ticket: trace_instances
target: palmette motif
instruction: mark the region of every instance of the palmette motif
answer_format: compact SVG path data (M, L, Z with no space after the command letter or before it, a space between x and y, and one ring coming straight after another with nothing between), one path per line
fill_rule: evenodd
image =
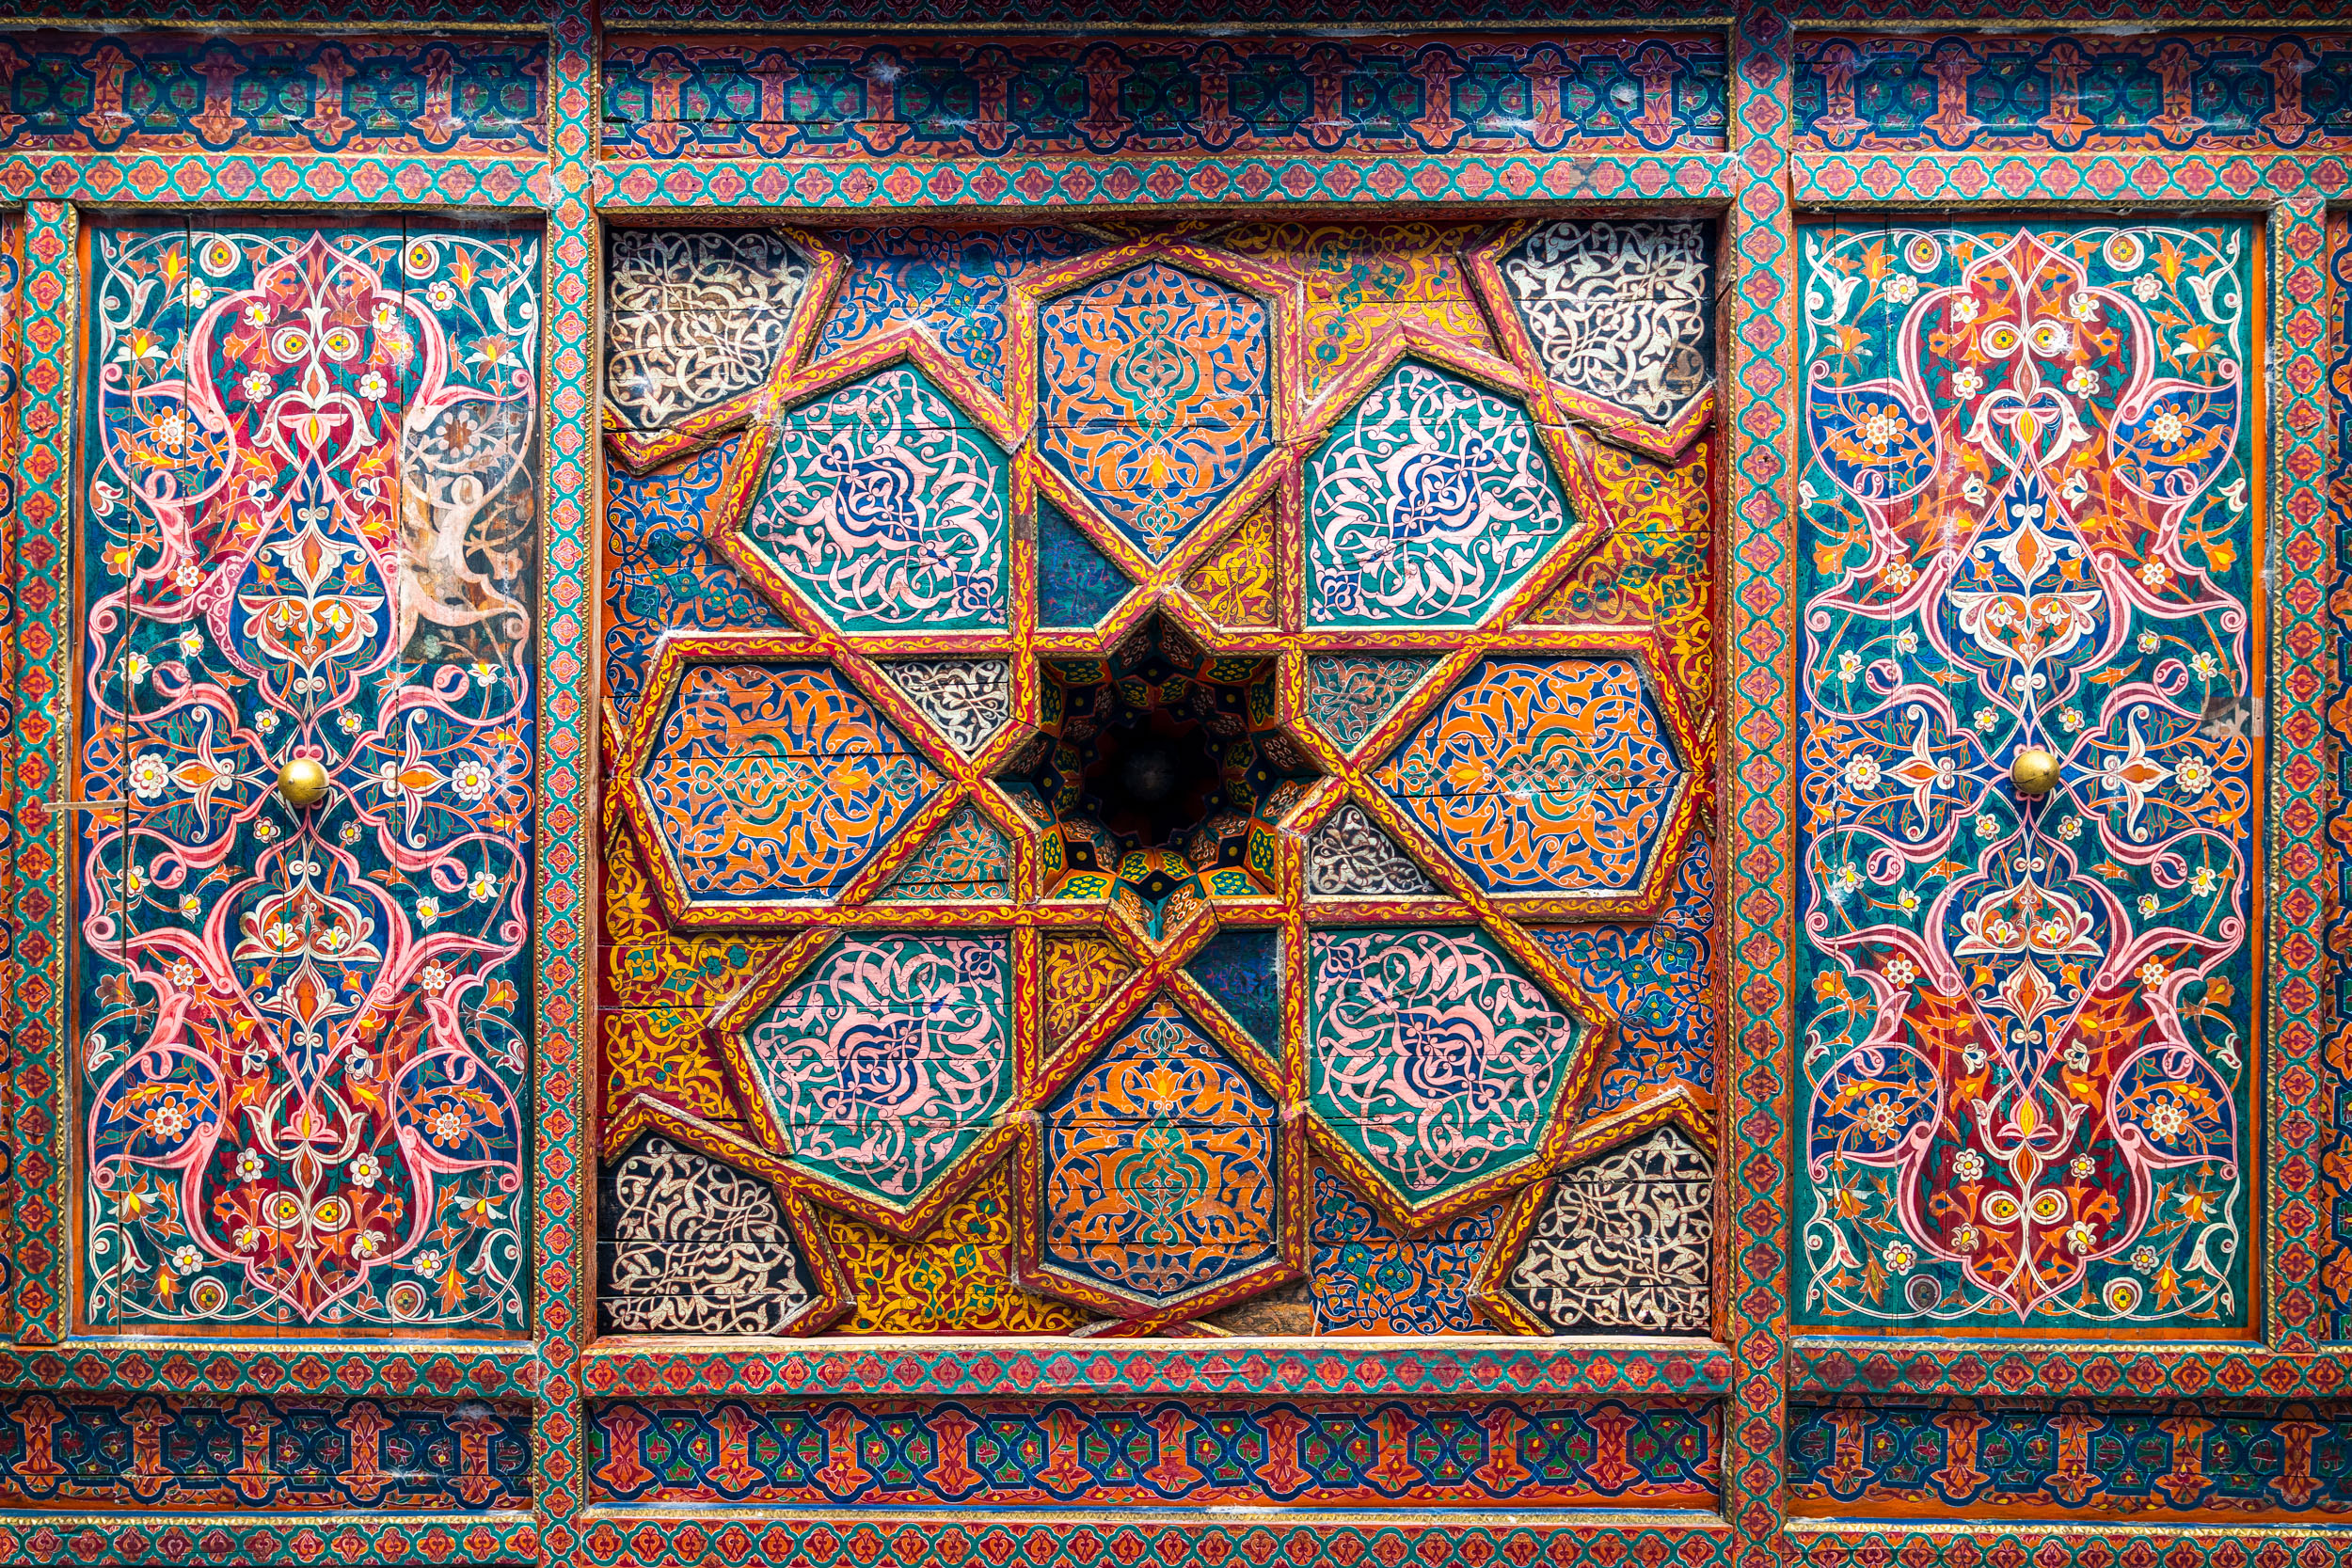
M2249 644L2249 231L2156 227L1813 232L1808 238L1805 489L1814 565L1805 611L1804 879L1812 1004L1806 1022L1802 1306L1819 1322L2227 1325L2245 1322L2252 828ZM2011 791L2010 760L2027 746L2058 755L2059 784L2039 801Z
M92 467L83 496L90 560L83 738L86 794L117 806L92 815L81 843L82 1076L88 1225L82 1309L92 1323L189 1326L463 1324L493 1332L522 1327L519 1231L531 771L537 248L523 238L290 230L240 232L120 229L94 235ZM321 762L330 791L314 810L294 811L270 785L291 757Z

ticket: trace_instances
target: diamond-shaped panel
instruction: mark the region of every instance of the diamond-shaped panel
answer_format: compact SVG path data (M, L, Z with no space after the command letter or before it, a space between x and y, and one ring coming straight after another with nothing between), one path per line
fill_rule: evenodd
M1408 359L1342 418L1308 464L1305 480L1309 620L1319 626L1455 627L1474 626L1499 606L1576 522L1533 420L1521 403L1429 365Z
M739 537L767 570L755 575L788 581L843 631L989 629L1006 626L1009 464L994 442L919 370L902 363L793 409L777 420L768 464Z
M845 938L744 1025L743 1058L773 1124L797 1166L891 1211L910 1209L930 1193L994 1122L1012 1096L1010 944L1007 937L857 933Z
M1439 706L1375 773L1375 781L1469 874L1495 893L1568 895L1630 893L1642 885L1687 773L1636 661L1629 657L1490 657L1472 669Z
M1485 931L1470 927L1321 930L1310 939L1309 1104L1392 1210L1422 1223L1474 1200L1481 1184L1535 1164L1565 1106L1563 1087L1584 1028L1557 1006Z
M1274 1099L1173 1006L1162 998L1080 1074L1042 1112L1041 1259L1047 1268L1147 1307L1199 1295L1279 1259L1279 1111Z
M1161 559L1274 451L1269 311L1262 302L1221 284L1152 261L1048 303L1041 315L1041 455L1152 558Z
M715 663L686 668L636 775L638 796L690 908L717 909L833 897L942 786L939 775L836 670L823 665Z

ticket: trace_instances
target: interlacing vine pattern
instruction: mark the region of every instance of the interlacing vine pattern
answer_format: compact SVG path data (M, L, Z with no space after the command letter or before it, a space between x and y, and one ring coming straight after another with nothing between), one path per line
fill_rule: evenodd
M82 1070L87 1162L82 1310L95 1325L521 1328L526 982L536 491L537 245L527 239L432 231L119 228L94 233L83 746L90 812L81 847ZM322 766L328 791L316 807L297 810L271 787L280 766L300 758Z
M2242 1325L2247 1320L2255 803L2250 523L2252 233L2243 227L1810 230L1805 236L1805 494L1811 550L1804 626L1804 917L1809 942L1802 1306L1814 1321L1917 1324ZM2012 760L2032 750L2057 758L2056 786L2039 798L2011 784Z

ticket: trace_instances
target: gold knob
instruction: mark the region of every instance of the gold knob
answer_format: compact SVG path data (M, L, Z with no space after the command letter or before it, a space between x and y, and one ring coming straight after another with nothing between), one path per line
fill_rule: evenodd
M306 757L294 757L282 766L277 778L277 789L287 803L297 809L308 808L321 800L328 788L328 775L318 761Z
M2019 752L2013 759L2010 770L2010 782L2020 795L2037 799L2047 795L2059 781L2060 761L2050 752L2038 748L2026 748Z

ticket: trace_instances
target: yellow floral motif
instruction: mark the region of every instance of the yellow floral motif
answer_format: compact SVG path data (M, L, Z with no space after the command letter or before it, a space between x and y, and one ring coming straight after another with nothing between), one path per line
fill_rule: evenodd
M1083 935L1055 935L1043 941L1044 1042L1049 1050L1070 1037L1111 991L1134 971L1117 949L1102 938Z
M1277 523L1272 506L1258 509L1214 550L1202 566L1190 577L1185 585L1216 623L1231 628L1272 627L1278 625Z

